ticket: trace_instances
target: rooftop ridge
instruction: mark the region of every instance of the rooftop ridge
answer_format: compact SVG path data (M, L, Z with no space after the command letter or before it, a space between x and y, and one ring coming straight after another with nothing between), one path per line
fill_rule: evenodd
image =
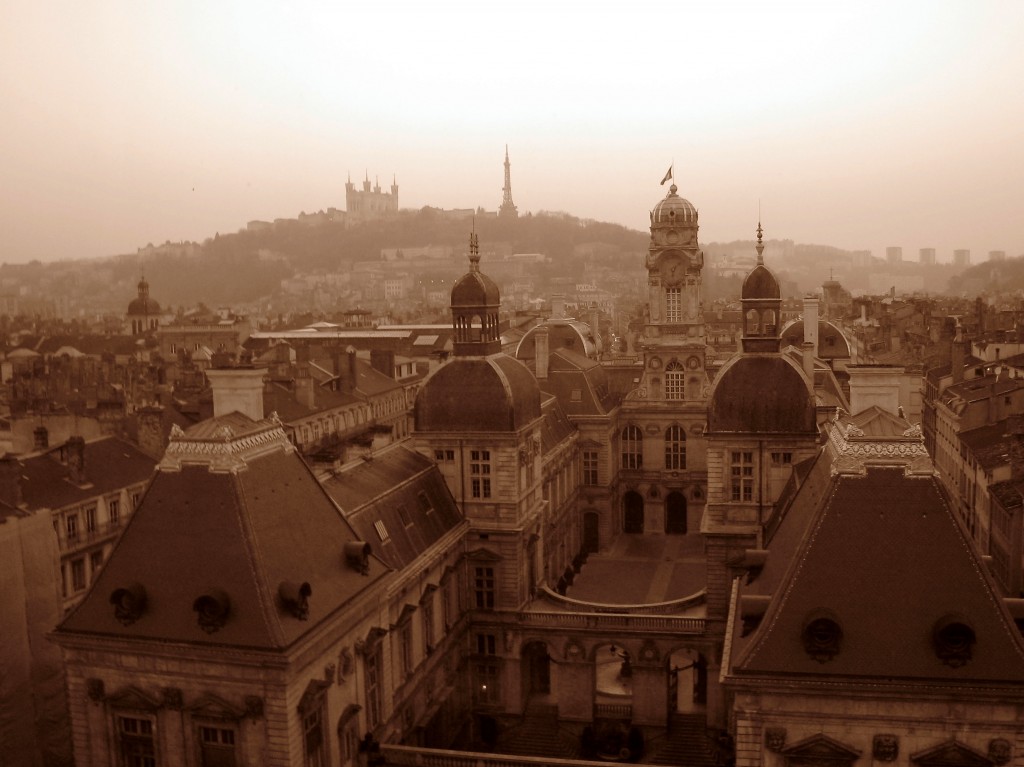
M844 423L837 412L830 423L828 442L834 457L831 474L851 474L863 476L869 466L903 466L907 475L930 476L936 474L936 469L925 447L922 429L919 424L911 425L899 435L868 435L854 423Z
M278 414L274 412L270 416L259 421L253 421L244 416L234 413L205 421L185 431L175 424L171 427L170 440L163 458L158 465L159 471L180 471L183 465L206 465L212 472L235 472L245 469L248 461L280 448L288 454L296 449L288 438Z

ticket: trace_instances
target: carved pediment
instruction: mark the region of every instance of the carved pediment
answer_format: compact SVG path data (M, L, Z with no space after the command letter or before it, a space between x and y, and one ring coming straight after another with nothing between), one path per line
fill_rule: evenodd
M220 719L239 720L245 716L246 711L242 708L234 705L216 695L207 693L188 705L185 709L195 716Z
M160 700L133 686L129 686L111 695L106 698L107 703L113 707L146 711L155 711L161 707Z
M849 764L860 757L862 752L858 749L850 747L826 735L820 733L780 749L780 753L785 756L788 764L805 765L832 765Z
M955 740L951 740L931 748L911 754L909 758L911 762L922 767L993 767L994 762L984 754L966 745Z
M409 604L408 603L404 605L393 626L399 626L405 624L411 619L417 608L415 605Z
M467 558L473 561L494 562L501 561L502 557L494 551L486 548L479 548L467 553Z
M308 684L298 704L298 709L301 714L307 713L313 710L319 706L325 692L330 686L330 682L318 679L313 679Z

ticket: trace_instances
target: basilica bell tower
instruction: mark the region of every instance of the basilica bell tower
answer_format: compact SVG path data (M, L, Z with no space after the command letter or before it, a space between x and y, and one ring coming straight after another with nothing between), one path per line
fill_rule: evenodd
M619 493L623 533L697 534L707 489L705 428L709 382L701 290L703 255L698 245L698 213L694 205L680 196L673 182L666 197L657 203L650 214L651 241L644 263L648 273L648 298L645 322L638 343L643 363L634 389L626 396L621 409Z

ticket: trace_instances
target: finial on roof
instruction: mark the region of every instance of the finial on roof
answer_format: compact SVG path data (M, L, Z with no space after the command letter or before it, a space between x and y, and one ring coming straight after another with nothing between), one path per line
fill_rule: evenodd
M675 183L674 183L670 185L669 193L674 196L677 192L678 188Z
M763 252L764 248L763 239L763 230L759 219L757 231L757 241L756 248L758 256L757 264L763 264Z
M479 263L480 259L478 243L478 237L475 231L475 215L473 218L473 229L470 235L469 244L469 251L470 271L474 272L479 270Z

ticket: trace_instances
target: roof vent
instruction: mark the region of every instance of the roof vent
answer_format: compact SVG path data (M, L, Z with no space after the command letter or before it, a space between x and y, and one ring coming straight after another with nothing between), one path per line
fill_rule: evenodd
M207 633L214 633L225 625L230 613L230 600L227 594L217 589L211 589L208 593L200 596L193 602L193 610L197 612L199 626Z
M126 587L117 589L110 596L110 603L114 605L115 618L123 625L130 625L140 618L145 610L147 599L146 589L140 584L134 581Z
M309 582L298 583L289 581L284 581L279 585L278 594L285 608L293 615L300 620L307 620L309 611L308 599L312 594Z
M369 558L372 551L369 543L362 541L350 541L344 544L344 554L347 564L353 569L363 575L369 575Z
M809 656L821 663L825 663L835 657L840 652L843 636L843 631L836 617L830 610L818 610L812 612L805 623L802 633L802 638L805 650Z
M933 629L932 636L933 646L936 654L942 662L954 668L965 665L972 657L973 646L976 642L976 633L963 616L955 615L947 615L937 621Z

